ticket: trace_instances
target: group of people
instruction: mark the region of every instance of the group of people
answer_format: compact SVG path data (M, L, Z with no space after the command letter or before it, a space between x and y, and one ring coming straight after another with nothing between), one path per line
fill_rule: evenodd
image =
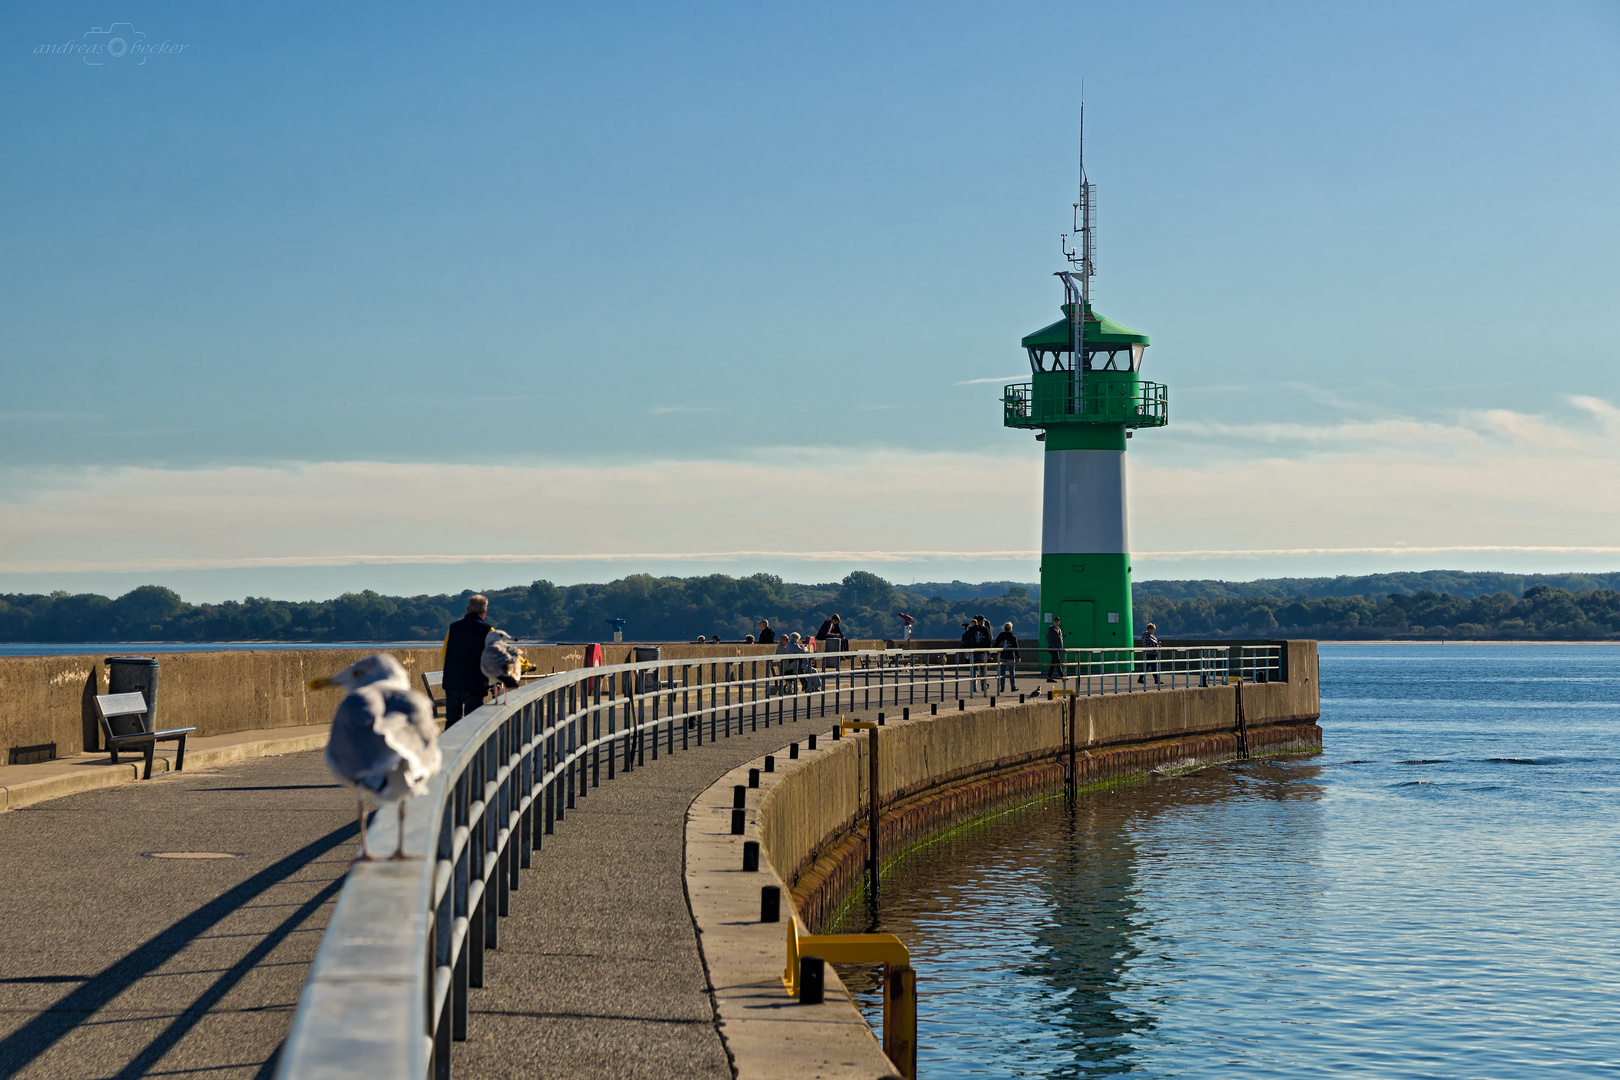
M974 649L970 662L970 693L990 693L986 665L989 651L997 650L998 671L997 692L1006 689L1017 690L1016 667L1021 658L1019 643L1011 622L1004 623L1000 633L993 638L991 624L984 615L975 615L964 627L961 643Z
M490 682L479 665L492 624L487 617L489 600L481 594L469 597L465 617L451 624L444 643L442 684L447 727L480 706L488 692ZM970 650L970 693L990 693L987 666L990 652L995 652L998 667L997 692L1009 689L1017 692L1016 669L1022 658L1018 640L1011 622L1004 623L999 634L993 636L990 621L981 613L965 624L960 642ZM758 621L758 635L746 635L745 644L776 644L776 653L788 655L841 650L848 647L839 614L835 613L823 622L815 635L807 637L796 631L779 636L766 618ZM1060 682L1066 677L1062 620L1054 616L1045 633L1049 660L1046 682ZM1148 622L1142 635L1143 671L1137 680L1145 684L1147 673L1160 685L1158 666L1160 644L1154 623ZM782 662L782 674L811 678L814 671L812 660ZM721 642L718 633L711 638L698 637L698 643Z
M803 636L796 631L779 637L766 618L758 621L758 635L748 633L743 640L743 644L778 644L778 653L790 651L786 646L788 642L800 643L801 651L815 651L813 641L835 640L843 644L848 641L842 629L840 615L835 613L826 619L813 637ZM723 642L719 634L708 637L701 635L695 641L699 644L713 644Z

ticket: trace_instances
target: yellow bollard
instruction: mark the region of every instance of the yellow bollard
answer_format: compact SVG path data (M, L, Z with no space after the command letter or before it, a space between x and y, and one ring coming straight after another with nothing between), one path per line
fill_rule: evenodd
M883 1010L883 1051L906 1080L916 1080L917 999L915 970L909 966L890 966L886 968Z

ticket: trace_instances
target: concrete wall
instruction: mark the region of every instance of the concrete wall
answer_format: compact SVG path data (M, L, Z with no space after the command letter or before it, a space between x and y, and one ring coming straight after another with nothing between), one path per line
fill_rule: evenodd
M372 648L226 651L222 652L152 653L111 645L103 655L87 656L0 657L0 750L8 751L0 766L9 761L9 748L55 743L58 756L69 756L98 746L93 696L106 691L105 655L152 655L159 659L158 722L161 727L195 726L200 737L328 722L338 701L334 691L307 692L308 680L337 671L378 650ZM775 647L732 644L659 643L664 661L698 657L771 655ZM583 645L523 646L525 653L541 672L569 670L583 664ZM412 675L441 668L440 647L389 648ZM606 645L608 663L630 662L633 644Z
M1021 799L1061 784L1067 759L1066 700L968 712L946 711L934 718L915 708L913 721L888 723L879 736L879 792L885 820L880 840L887 859L894 840L915 841L932 828L947 827L964 812L987 813L998 799ZM1287 642L1287 683L1179 689L1076 699L1077 772L1083 784L1145 773L1156 767L1207 762L1235 756L1240 692L1251 754L1320 748L1319 701L1315 642ZM762 799L758 821L762 844L776 871L790 885L807 921L816 927L819 913L847 896L851 851L858 857L865 841L869 739L863 734L849 736L838 750L802 762ZM927 811L904 820L907 806L927 801Z

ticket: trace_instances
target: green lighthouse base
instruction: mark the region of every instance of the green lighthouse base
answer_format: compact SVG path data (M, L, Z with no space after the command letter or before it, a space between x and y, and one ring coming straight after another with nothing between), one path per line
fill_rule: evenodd
M1043 632L1053 616L1061 619L1066 648L1132 648L1134 644L1131 598L1131 567L1129 553L1100 553L1058 554L1042 555L1040 573Z

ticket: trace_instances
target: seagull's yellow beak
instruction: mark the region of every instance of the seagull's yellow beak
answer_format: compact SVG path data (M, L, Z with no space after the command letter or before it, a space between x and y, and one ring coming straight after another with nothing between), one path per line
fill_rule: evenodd
M308 683L308 689L312 691L335 687L339 685L332 677L323 677L312 680Z

